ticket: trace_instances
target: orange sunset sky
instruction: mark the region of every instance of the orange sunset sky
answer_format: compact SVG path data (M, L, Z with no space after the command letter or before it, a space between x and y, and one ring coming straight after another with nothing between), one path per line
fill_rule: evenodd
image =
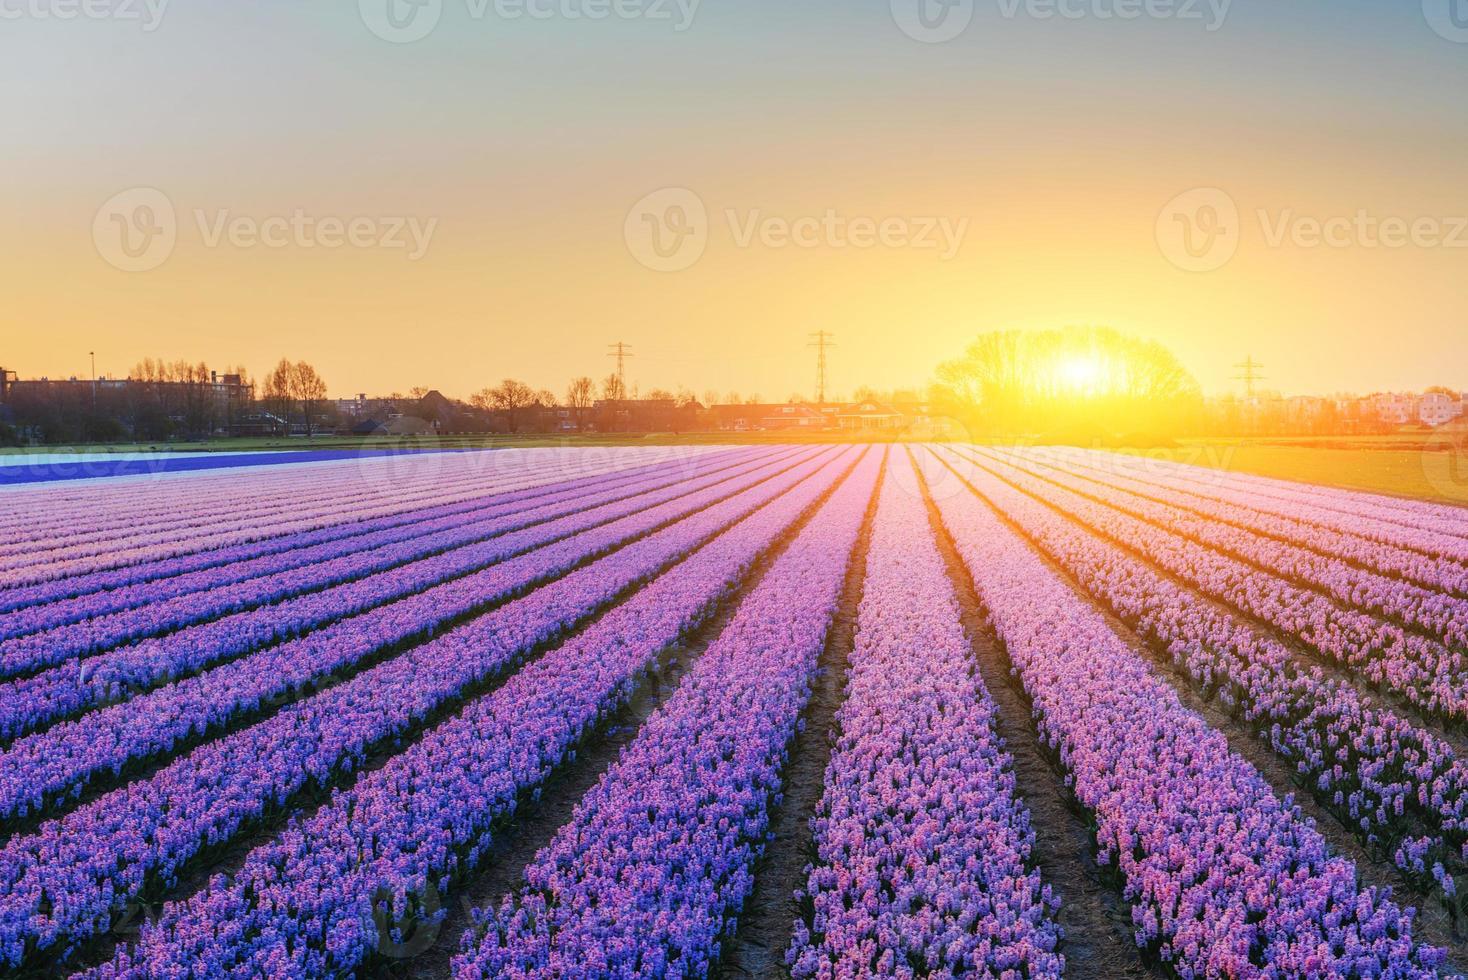
M156 23L38 17L16 2L0 37L6 141L0 251L7 289L0 325L0 363L24 376L86 376L91 349L101 374L121 374L144 355L245 364L258 375L284 354L315 363L337 396L432 386L458 397L510 375L559 392L572 375L608 373L605 344L622 339L636 346L628 377L641 385L781 397L815 387L808 331L835 330L834 389L921 385L975 333L998 328L1106 324L1168 343L1209 392L1231 390L1234 363L1250 353L1266 363L1270 386L1294 393L1468 384L1468 180L1468 40L1434 28L1429 2L1234 0L1223 17L1104 17L1115 0L1087 0L1052 18L1011 0L976 2L967 28L940 44L907 35L890 1L704 0L689 19L575 17L577 0L555 0L536 18L444 0L440 22L422 40L397 44L374 33L364 3L198 2L166 6ZM433 222L421 257L399 248L209 241L218 221L260 222L299 211L315 219ZM129 272L110 264L93 228L105 201L134 187L160 190L175 210L176 244L156 268ZM1219 188L1238 209L1236 255L1210 272L1180 269L1158 240L1168 202L1192 188ZM634 205L665 187L691 190L707 212L700 258L676 272L639 262ZM967 230L954 250L888 243L740 241L742 228L831 214L916 230L933 218ZM1339 245L1298 240L1294 220L1361 216L1437 224L1441 240L1381 248L1352 231Z

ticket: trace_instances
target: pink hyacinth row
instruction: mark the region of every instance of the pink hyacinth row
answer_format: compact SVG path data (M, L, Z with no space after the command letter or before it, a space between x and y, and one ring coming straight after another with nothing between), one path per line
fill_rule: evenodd
M1423 710L1455 719L1468 718L1468 664L1461 653L1448 650L1443 645L1272 574L1015 467L994 456L973 453L967 458L984 460L984 466L1020 488L1055 505L1105 535L1129 547L1202 592L1295 637L1318 654L1351 667L1372 684L1397 692Z
M1148 476L1125 456L1102 462L1087 454L1056 450L1034 450L1025 456L1065 467L1077 474L1191 510L1201 515L1266 534L1277 539L1319 551L1385 574L1397 576L1426 587L1468 597L1468 562L1435 555L1428 532L1379 525L1338 515L1311 505L1271 500L1224 488L1210 488L1197 481L1155 474Z
M798 922L788 959L797 980L834 980L845 977L980 976L1060 977L1064 968L1054 914L1058 904L1029 861L1034 839L1026 809L1016 799L1012 763L995 730L996 707L976 674L957 603L906 453L898 453L892 460L872 532L845 701L837 716L840 735L825 773L825 789L812 828L818 856L799 899L809 907L809 917Z
M1363 698L1349 683L1324 676L1319 668L1302 664L1283 644L1066 517L981 469L964 471L975 487L1088 591L1180 667L1192 682L1250 725L1304 778L1312 794L1370 847L1393 854L1397 865L1427 891L1437 891L1451 910L1460 906L1457 876L1463 872L1468 836L1468 768L1444 739Z
M1033 706L1039 733L1069 774L1076 799L1095 818L1098 863L1116 871L1131 907L1136 941L1185 978L1264 976L1367 976L1388 978L1436 976L1445 954L1413 938L1413 914L1374 889L1359 887L1352 863L1328 853L1324 840L1289 800L1281 801L1250 765L1230 752L1223 736L1181 705L1171 687L1151 673L1091 603L1071 589L1014 531L973 494L961 493L940 498L939 509Z

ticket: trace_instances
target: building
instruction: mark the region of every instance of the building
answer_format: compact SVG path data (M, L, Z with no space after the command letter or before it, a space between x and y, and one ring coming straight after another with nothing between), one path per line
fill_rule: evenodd
M1418 418L1424 424L1434 427L1445 425L1461 417L1464 413L1463 395L1442 389L1434 389L1423 395L1419 402Z
M907 424L907 417L893 406L875 401L865 401L843 406L836 414L839 427L844 430L857 430L864 431L901 429Z
M710 410L717 428L723 431L757 431L791 429L821 430L833 426L827 417L813 406L798 403L772 404L751 403L715 406Z

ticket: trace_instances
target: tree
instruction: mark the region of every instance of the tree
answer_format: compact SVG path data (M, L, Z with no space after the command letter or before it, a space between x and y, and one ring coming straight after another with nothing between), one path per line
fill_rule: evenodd
M327 387L325 382L311 365L303 361L291 366L289 377L289 391L293 400L300 403L304 417L307 437L312 437L314 430L314 415L320 403L326 399Z
M491 389L485 389L475 394L471 400L476 407L505 413L510 432L518 432L519 414L522 409L535 403L536 395L535 391L524 383L514 379L505 379L497 386Z
M1165 346L1104 327L1073 327L1062 330L992 332L978 336L961 357L939 365L935 393L945 409L991 431L1010 433L1051 433L1104 436L1144 433L1161 434L1195 415L1201 397L1197 383Z
M288 359L282 358L275 368L267 374L262 386L261 399L271 414L281 418L288 426L292 396L292 382L293 366Z
M584 413L593 406L595 399L595 383L591 377L582 376L572 380L566 391L566 404L575 414L575 422L578 431L582 431L584 427Z

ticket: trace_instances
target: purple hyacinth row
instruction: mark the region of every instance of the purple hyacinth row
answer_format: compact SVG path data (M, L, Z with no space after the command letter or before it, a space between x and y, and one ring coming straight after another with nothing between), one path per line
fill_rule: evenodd
M1028 812L1016 798L1012 763L995 730L996 706L976 674L956 599L932 534L924 501L916 494L910 459L895 453L876 515L845 700L837 716L840 735L825 773L825 791L813 822L817 859L798 898L809 903L809 918L797 922L788 961L797 980L923 975L1061 977L1064 967L1054 915L1058 904L1029 862L1034 840Z
M374 610L293 641L17 741L0 756L0 821L22 817L58 797L79 794L93 777L165 753L179 743L227 724L240 713L249 712L342 670L349 670L388 647L406 643L439 627L572 569L576 565L709 501L709 496L697 495L661 504L509 560L465 579ZM776 473L779 461L736 484L717 487L726 496L763 477L771 477L770 486L782 486L820 463L806 462L787 474Z
M358 509L411 498L437 495L455 486L466 489L532 468L550 469L552 480L565 480L594 471L665 462L667 453L635 448L617 457L592 456L583 451L562 449L411 455L382 459L321 461L272 467L239 475L186 474L134 485L107 480L105 486L89 486L70 502L62 487L7 491L6 499L14 505L0 521L4 557L66 547L79 543L177 529L198 531L208 525L226 527L244 520L258 524L287 512L326 513L331 504Z
M220 534L265 529L284 521L333 519L333 512L386 502L385 487L363 486L363 473L340 467L340 463L328 462L303 466L293 473L300 499L292 500L289 494L263 503L236 498L234 514L221 509L220 502L187 500L175 502L172 512L155 521L139 520L136 515L111 517L104 502L100 521L83 514L52 528L39 528L31 533L44 535L28 542L9 544L0 562L0 573L8 577L16 571L90 558L112 551L126 552L152 545L182 547L196 539L208 539ZM432 471L425 469L421 474L411 475L402 489L409 494L420 495L433 492ZM457 476L459 487L470 491L477 477L472 472Z
M529 468L519 478L486 483L470 499L424 507L382 518L355 521L319 531L283 536L270 552L262 553L254 544L219 550L233 554L215 554L209 567L164 578L137 565L141 577L128 584L101 591L95 589L61 599L0 612L0 641L183 595L199 593L266 575L277 575L363 551L408 540L498 515L494 509L532 501L538 506L598 488L635 482L621 473L568 484L545 484L546 477L555 471ZM17 598L7 596L7 606ZM45 587L32 587L39 594Z
M35 584L64 576L79 575L122 567L140 562L177 557L205 550L252 542L281 534L333 525L340 521L340 506L331 501L313 516L304 516L284 504L278 521L242 527L237 519L228 523L224 529L200 536L151 544L137 544L124 548L111 541L84 547L97 552L0 572L0 586L13 587Z
M965 473L979 491L1107 607L1162 651L1200 687L1249 724L1305 778L1312 794L1370 847L1393 853L1397 865L1427 891L1438 889L1452 909L1459 903L1455 873L1463 871L1468 835L1468 768L1442 738L1372 704L1349 684L1323 675L1318 667L1302 667L1288 648L1071 520L976 468Z
M985 457L1000 459L1083 496L1091 497L1127 514L1321 592L1346 605L1357 607L1426 633L1454 647L1468 646L1468 600L1353 566L1342 559L1268 537L1258 531L1207 517L1186 508L1151 498L1138 491L1101 482L1050 465L1027 454L984 452Z
M1095 819L1099 864L1116 869L1131 909L1136 941L1184 977L1311 976L1432 977L1446 960L1442 951L1413 940L1411 910L1402 910L1384 893L1358 886L1353 864L1329 853L1322 837L1292 803L1280 801L1252 766L1229 752L1225 738L1180 704L1174 691L1147 668L1094 607L1065 584L1025 542L971 493L941 498L938 506L1031 702L1040 734L1070 775L1075 796Z
M458 977L546 976L696 977L706 975L753 884L753 865L768 839L770 802L780 794L781 774L840 595L849 560L883 463L873 450L740 605L732 621L577 808L574 815L526 871L527 887L498 910L480 914L454 967Z
M244 514L249 516L275 514L295 499L308 508L327 500L364 492L360 472L335 462L325 461L252 474L249 493L242 489L238 475L191 474L187 485L167 481L150 483L151 493L142 493L140 484L115 484L86 487L72 499L59 487L9 491L6 498L14 504L0 521L0 531L10 536L0 546L0 556L23 554L26 544L48 549L91 540L106 534L134 534L173 526L188 527L207 520ZM420 488L411 476L402 489L411 491Z
M424 608L438 612L426 629L484 603L484 577L473 575L495 565L523 552L571 537L571 548L623 532L626 525L617 525L599 539L587 538L586 531L631 516L643 525L658 505L682 500L684 505L707 488L728 485L727 491L789 463L782 456L771 464L759 460L629 497L614 491L614 502L583 508L577 501L557 506L565 516L498 535L483 542L406 564L370 577L209 622L97 656L83 662L74 661L0 687L0 732L19 735L98 704L125 699L158 685L353 616L372 615L370 622L392 621L401 611L408 617L398 623L418 627L417 611ZM63 656L65 651L34 649L29 662ZM419 600L402 606L396 601L415 596Z
M627 702L658 655L702 621L737 584L757 558L849 468L850 452L709 542L574 638L513 676L498 691L478 699L305 821L291 826L278 840L254 850L233 879L218 878L200 896L167 907L156 924L145 929L139 944L90 977L150 977L186 966L208 975L327 976L356 970L383 943L403 942L404 932L437 924L452 879L476 864L491 844L495 828L558 767L600 723ZM480 660L504 642L496 633Z
M1461 508L1318 485L1271 479L1250 474L1178 464L1149 458L1144 461L1119 460L1116 465L1144 467L1142 475L1172 477L1207 493L1226 491L1239 494L1255 508L1290 508L1284 514L1302 513L1318 523L1369 536L1381 535L1380 539L1461 561L1468 561L1468 528ZM1105 456L1092 454L1094 458L1109 462Z
M128 904L153 888L174 885L181 869L205 847L225 843L305 790L355 769L375 750L407 734L468 687L504 672L537 645L551 641L635 585L790 486L821 464L816 461L729 499L723 489L710 490L690 508L694 515L339 685L285 708L268 720L192 751L149 778L116 790L29 835L11 839L0 853L0 953L8 964L57 960L108 925Z
M461 547L567 513L589 500L592 505L632 496L677 480L677 472L662 472L629 482L611 480L564 494L549 486L527 497L518 496L507 503L492 499L475 510L436 520L421 520L406 530L386 532L393 540L373 542L355 538L335 545L309 565L232 582L204 591L177 591L178 578L148 583L126 590L86 597L63 604L69 611L99 609L98 613L39 632L27 630L23 635L0 641L0 665L32 662L35 650L44 650L52 662L64 656L80 656L241 611L323 589ZM10 614L20 628L39 623L55 607L41 607ZM131 607L107 613L104 609L122 591Z
M239 568L241 578L299 566L287 564L279 568L270 563L291 561L295 555L322 545L374 531L410 525L420 518L446 516L476 504L481 492L464 501L465 491L461 491L428 501L429 507L423 510L421 499L406 506L377 507L370 513L349 512L341 522L303 531L286 533L246 544L212 549L177 557L138 562L124 567L63 578L0 592L0 610L11 610L134 585L174 576L198 575L208 588L228 581L215 581L210 575L227 575ZM600 481L633 479L658 467L606 468L606 472L555 485L558 490L571 490L594 485ZM526 478L525 489L513 491L513 499L525 499L545 491L547 475L559 473L559 465L546 471L538 464L526 467L539 475ZM480 490L521 484L516 479L489 483L475 480ZM735 454L724 457L733 462Z
M1372 684L1398 692L1423 710L1453 718L1468 717L1468 665L1461 654L1356 609L1344 607L1319 594L1049 482L1043 481L994 457L983 457L983 466L1026 491L1057 506L1108 537L1139 552L1150 561L1208 595L1292 635L1323 656L1347 664Z
M1175 477L1150 475L1123 457L1114 462L1097 460L1087 454L1058 450L1034 450L1024 454L1097 480L1183 507L1212 518L1254 530L1432 588L1468 597L1468 563L1436 555L1431 544L1422 539L1426 533L1403 528L1395 532L1358 520L1332 520L1329 512L1306 505L1281 501L1273 504L1241 492L1209 487Z

